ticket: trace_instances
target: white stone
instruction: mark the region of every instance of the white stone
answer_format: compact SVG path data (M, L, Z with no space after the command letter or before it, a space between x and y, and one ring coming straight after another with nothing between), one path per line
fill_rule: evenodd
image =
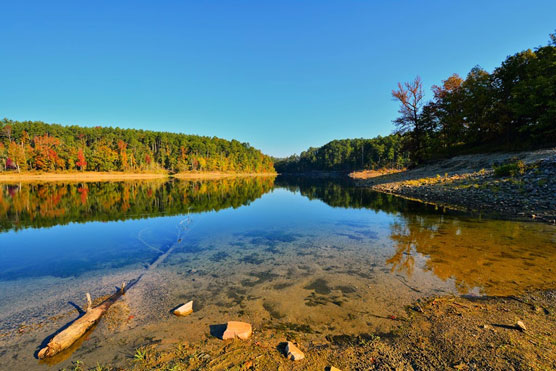
M304 353L291 342L287 342L286 349L285 349L287 357L288 358L294 361L297 361L305 358Z
M173 314L179 316L186 316L192 313L193 311L193 301L190 301L185 304L182 305L173 311Z

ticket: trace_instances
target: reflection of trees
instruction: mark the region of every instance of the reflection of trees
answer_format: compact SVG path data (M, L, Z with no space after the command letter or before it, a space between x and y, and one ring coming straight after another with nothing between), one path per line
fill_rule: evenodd
M443 280L453 279L459 293L468 293L474 288L479 288L487 295L502 295L519 292L528 288L556 288L556 274L553 267L556 267L556 230L554 226L493 220L477 221L462 218L455 212L445 211L439 212L434 207L361 188L354 187L351 182L341 179L318 179L303 177L277 177L276 185L297 192L310 199L319 199L334 207L364 208L398 215L391 227L391 238L395 246L395 254L386 261L392 266L392 270L410 275L414 273L416 253L426 257L425 270L430 271ZM455 217L447 217L451 212Z
M342 178L332 178L322 179L306 177L284 176L279 176L276 181L276 186L282 187L294 192L299 192L304 196L312 200L318 199L333 207L366 208L391 212L396 212L405 206L405 200L393 196L372 191L367 188L358 187L354 187L353 183Z
M29 227L45 227L73 222L108 221L144 218L159 215L174 215L189 212L214 211L248 204L272 189L274 178L252 177L196 181L137 181L72 184L50 183L10 185L0 185L0 230L18 229Z
M356 187L351 180L344 178L315 178L299 176L279 176L276 180L275 185L279 187L285 188L293 192L299 192L304 196L312 200L318 199L333 207L358 208L362 208L391 213L408 212L431 213L438 213L433 206L427 205L422 203L411 201L392 195L377 192L365 187Z
M409 275L413 273L415 252L426 256L425 270L430 271L443 280L454 279L458 292L466 294L476 287L481 289L483 293L490 295L506 295L530 288L553 288L556 283L556 276L552 267L556 266L556 232L553 226L505 221L490 220L478 222L430 215L426 216L409 214L402 217L392 225L391 239L395 242L396 253L386 262L392 265L393 270L402 271Z

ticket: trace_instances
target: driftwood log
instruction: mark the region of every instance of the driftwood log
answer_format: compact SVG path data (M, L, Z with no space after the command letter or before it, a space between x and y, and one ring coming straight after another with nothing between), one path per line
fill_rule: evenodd
M72 323L65 329L53 337L46 346L38 352L38 358L41 359L52 357L68 348L83 336L91 327L95 325L106 312L111 305L117 301L119 297L125 293L125 282L117 293L114 294L93 309L91 297L89 293L86 294L88 304L86 312Z

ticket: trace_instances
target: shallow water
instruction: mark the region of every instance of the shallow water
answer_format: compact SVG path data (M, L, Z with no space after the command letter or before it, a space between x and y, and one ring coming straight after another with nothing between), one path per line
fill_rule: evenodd
M46 367L32 356L46 338L78 315L73 305L83 305L85 291L97 297L112 293L121 282L141 278L76 351L56 360L61 368L78 359L123 364L137 346L164 339L198 341L209 335L210 326L236 319L252 322L256 329L286 328L322 337L331 334L388 333L396 324L395 318L403 317L404 306L429 295L514 295L529 290L556 288L556 228L551 225L482 219L354 187L347 181L280 178L245 178L202 181L153 181L69 184L59 183L0 185L0 366L11 368L24 366L31 369ZM195 300L195 313L185 318L174 318L168 311L187 300ZM158 266L146 269L157 257L171 249L169 254Z

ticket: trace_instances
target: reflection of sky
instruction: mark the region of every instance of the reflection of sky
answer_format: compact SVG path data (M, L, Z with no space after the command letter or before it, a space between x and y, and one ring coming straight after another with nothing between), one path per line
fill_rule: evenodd
M10 278L10 272L18 277L47 275L62 276L71 276L92 269L119 267L129 264L149 262L157 253L138 239L138 235L151 246L164 249L176 240L178 223L185 218L183 216L176 216L114 222L93 222L82 224L76 223L48 228L11 231L0 234L0 271L3 279ZM247 206L191 215L192 222L185 238L197 240L216 235L237 233L250 230L277 230L303 226L308 230L315 225L337 221L348 221L372 225L381 224L386 227L393 218L385 213L361 209L333 208L318 200L311 200L283 189L276 189Z

